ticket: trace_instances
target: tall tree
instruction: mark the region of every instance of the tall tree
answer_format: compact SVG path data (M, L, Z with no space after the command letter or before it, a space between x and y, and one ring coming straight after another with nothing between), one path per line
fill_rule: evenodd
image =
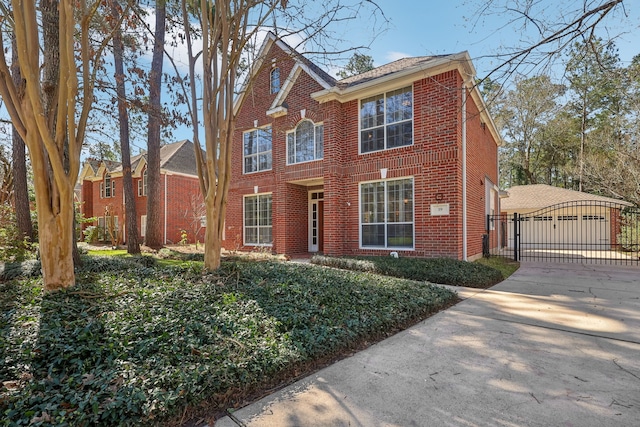
M80 167L80 155L85 133L88 114L91 107L93 86L91 60L101 55L101 49L90 49L89 22L98 9L99 3L88 4L83 0L60 0L57 5L59 13L58 41L60 56L56 95L57 111L47 116L44 82L41 78L43 44L42 21L35 0L12 0L13 20L2 20L3 25L11 24L15 35L20 69L25 82L24 98L19 96L19 91L12 80L4 50L0 50L0 93L15 127L27 146L34 173L34 185L38 219L40 252L44 286L47 291L75 285L73 254L74 214L74 190ZM78 104L77 99L80 87L82 87L82 105ZM76 62L76 47L80 48L80 64ZM4 46L4 31L0 31L0 43ZM82 77L82 86L78 80L78 69Z
M34 242L34 231L31 219L31 213L28 189L26 154L26 148L24 142L16 128L12 124L12 168L14 207L16 214L16 220L18 229L23 239L27 238L30 242ZM15 36L12 36L12 56L11 71L14 84L18 91L18 96L22 97L24 92L24 82L21 75L18 60Z
M267 24L276 29L285 27L277 24L277 12L286 15L287 22L301 25L294 31L297 38L309 35L303 42L312 44L312 37L322 45L322 35L326 36L327 27L333 22L344 22L357 16L358 12L369 6L376 8L375 2L364 0L353 0L348 7L345 0L327 0L322 4L320 15L315 17L308 16L314 8L309 8L306 1L270 0L266 1L250 0L217 0L213 6L210 1L202 0L194 5L191 1L181 0L186 43L189 53L189 71L191 91L191 104L190 111L193 123L195 152L199 177L206 208L205 255L205 268L209 270L219 268L228 191L231 177L231 148L236 116L241 105L234 102L238 75L246 49ZM201 107L205 150L201 148L199 135L198 98L196 94L196 58L202 64ZM196 31L202 35L202 54L193 52L193 38ZM253 84L250 71L242 90L248 90ZM192 17L198 20L198 29L191 21ZM264 63L258 58L253 65Z
M615 115L614 110L620 109L616 90L617 71L619 60L613 44L603 45L602 40L598 39L574 44L570 50L566 71L570 84L569 88L572 94L571 108L573 109L580 124L580 145L578 171L579 191L583 191L585 153L587 146L587 134L599 123L605 123Z
M337 72L336 74L339 78L344 79L353 76L358 75L371 70L374 68L373 58L371 56L355 52L352 56L347 64L344 69Z
M553 84L548 76L542 76L527 78L520 77L516 80L515 87L505 95L503 102L497 110L496 121L503 130L505 145L502 155L503 169L501 174L509 177L510 185L535 184L544 176L542 162L545 151L550 149L544 136L547 126L560 109L557 99L563 94L564 89L561 85Z
M156 249L162 247L164 243L162 233L160 196L161 192L160 159L162 116L161 94L166 22L166 2L162 0L157 0L155 6L155 21L154 44L149 82L148 130L147 149L147 212L145 240L145 245Z
M111 0L110 4L113 26L113 47L114 63L119 124L120 142L120 149L122 157L123 181L122 189L123 188L125 211L125 219L127 250L129 254L136 254L140 253L138 234L136 205L133 187L131 164L130 139L128 111L126 96L125 78L124 69L124 47L122 39L121 20L121 6L117 0Z

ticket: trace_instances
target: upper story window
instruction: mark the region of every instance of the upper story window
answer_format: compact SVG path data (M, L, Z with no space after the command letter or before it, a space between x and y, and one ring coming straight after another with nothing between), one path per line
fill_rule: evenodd
M270 170L272 169L272 131L271 127L267 127L245 132L243 134L243 173L249 173Z
M274 94L279 92L281 87L280 80L280 69L276 67L271 70L270 77L270 94Z
M309 120L304 120L299 123L295 129L287 134L287 164L293 164L322 159L324 150L324 129L323 124L315 124Z
M360 152L365 153L409 145L413 144L413 129L412 86L393 91L361 100L360 109Z
M146 196L147 194L147 169L145 169L140 180L138 182L138 196Z
M115 182L112 178L110 174L106 173L104 177L102 182L100 184L100 198L108 198L115 197Z

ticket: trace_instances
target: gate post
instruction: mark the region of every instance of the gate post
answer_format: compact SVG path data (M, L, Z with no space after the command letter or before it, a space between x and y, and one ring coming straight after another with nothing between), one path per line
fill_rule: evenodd
M519 220L517 211L516 213L515 211L513 215L514 233L514 249L513 247L514 255L514 261L519 261L519 247L520 241L519 243L520 227Z

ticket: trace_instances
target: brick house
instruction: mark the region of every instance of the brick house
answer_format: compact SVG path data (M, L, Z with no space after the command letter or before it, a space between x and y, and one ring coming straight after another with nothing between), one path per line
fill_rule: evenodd
M178 243L181 239L181 231L186 230L189 243L204 240L204 208L197 175L193 142L186 140L162 146L160 151L161 181L161 219L165 244ZM123 172L121 163L89 159L85 162L79 178L81 185L81 211L85 218L97 217L95 224L99 228L98 241L110 242L112 237L109 232L110 227L115 231L115 239L119 243L126 241L124 196L122 189ZM131 158L133 184L136 207L139 237L144 238L146 226L147 198L147 164L146 153Z
M337 81L270 33L262 46L253 69L255 83L242 91L243 103L237 115L232 154L232 178L227 207L225 248L248 250L263 246L276 253L294 255L320 252L329 255L384 255L397 251L401 256L472 259L482 254L482 235L486 233L486 214L498 212L498 153L499 135L474 84L475 71L467 51L459 54L405 58L356 76Z

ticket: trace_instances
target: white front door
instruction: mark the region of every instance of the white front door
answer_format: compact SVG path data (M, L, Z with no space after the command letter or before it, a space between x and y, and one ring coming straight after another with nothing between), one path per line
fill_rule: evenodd
M318 252L322 251L323 227L323 191L315 191L309 193L309 252Z

